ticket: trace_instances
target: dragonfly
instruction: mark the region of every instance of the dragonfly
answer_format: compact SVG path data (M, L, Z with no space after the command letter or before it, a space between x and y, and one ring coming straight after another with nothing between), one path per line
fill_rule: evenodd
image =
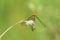
M37 18L40 23L45 27L47 26L42 22L42 20L36 15L36 11L34 11L34 14L27 18L24 22L25 24L30 26L33 32L36 28L35 25L35 21Z

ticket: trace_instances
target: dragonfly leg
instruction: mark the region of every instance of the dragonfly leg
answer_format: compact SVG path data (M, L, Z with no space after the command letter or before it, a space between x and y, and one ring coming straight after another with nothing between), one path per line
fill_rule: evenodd
M39 19L40 18L36 16L36 17L41 24L44 25L45 28L47 26Z

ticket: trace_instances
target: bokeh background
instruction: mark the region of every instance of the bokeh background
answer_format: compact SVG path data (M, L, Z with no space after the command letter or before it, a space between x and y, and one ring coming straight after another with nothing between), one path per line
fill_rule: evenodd
M33 33L31 30L31 28L26 26L27 25L18 24L15 26L4 35L1 39L2 40L60 40L60 0L0 0L0 35L10 26L21 20L24 20L33 14L33 11L36 10L37 12L37 16L46 24L46 28L44 28L43 24L42 26L40 22L39 24L39 22L36 18L36 29Z

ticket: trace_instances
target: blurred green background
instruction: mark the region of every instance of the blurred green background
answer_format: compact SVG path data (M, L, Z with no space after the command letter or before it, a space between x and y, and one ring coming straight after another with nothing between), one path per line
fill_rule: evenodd
M60 40L60 0L0 0L0 35L10 26L14 24L20 20L24 20L33 14L33 11L36 10L37 12L37 16L48 26L45 28L44 29L43 24L42 26L40 22L39 24L39 22L36 18L36 29L33 33L30 28L24 25L18 24L15 26L4 35L1 39L2 40ZM29 6L29 3L33 3L35 6L34 5L35 8L34 9L32 8L33 9L29 8L28 4Z

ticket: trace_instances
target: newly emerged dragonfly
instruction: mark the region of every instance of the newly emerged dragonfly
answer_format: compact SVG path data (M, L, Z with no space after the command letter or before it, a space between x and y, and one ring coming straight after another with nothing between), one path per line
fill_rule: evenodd
M37 20L43 25L44 25L45 28L46 26L36 14L36 10L33 15L28 18L24 21L25 24L31 27L32 31L34 31L36 29L35 24L35 19L39 19Z

